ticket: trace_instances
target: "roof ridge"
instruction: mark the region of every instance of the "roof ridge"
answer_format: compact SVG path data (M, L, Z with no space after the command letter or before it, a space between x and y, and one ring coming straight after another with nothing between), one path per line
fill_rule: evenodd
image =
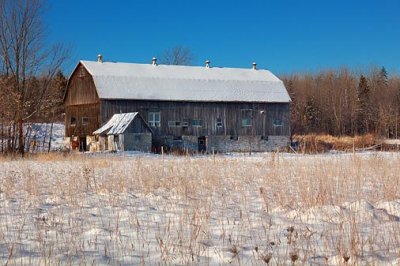
M198 81L213 81L234 82L247 82L254 83L275 82L283 82L279 79L275 80L255 80L235 79L209 79L193 78L189 78L169 77L151 76L147 76L119 75L121 76L113 75L92 74L91 73L92 76L101 77L123 77L132 78L149 79L170 80L177 80Z
M156 66L151 65L153 64L147 63L126 62L119 62L105 61L101 62L88 60L80 60L80 62L85 63L102 64L104 65L109 64L117 64L132 65L136 65L153 67L157 68L158 67L187 68L194 68L203 69L207 71L212 70L240 70L261 72L265 71L271 73L271 71L267 69L258 68L255 70L252 68L231 67L218 66L208 67L208 68L201 65L183 65L163 64L159 64Z

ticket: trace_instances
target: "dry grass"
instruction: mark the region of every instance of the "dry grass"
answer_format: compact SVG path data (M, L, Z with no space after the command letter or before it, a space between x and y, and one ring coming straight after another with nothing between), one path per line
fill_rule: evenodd
M339 217L327 217L328 221L315 225L304 219L305 215L315 208L327 206L340 206L350 202L364 200L373 203L400 199L400 156L396 154L379 154L365 155L349 154L338 156L292 156L273 153L254 157L137 157L131 158L115 156L103 157L42 155L22 160L2 158L0 172L0 255L0 264L16 265L44 264L122 264L139 263L192 264L225 263L244 264L307 264L312 261L318 263L363 263L367 258L388 257L399 251L399 223L387 223L390 233L380 238L381 223L366 222L370 228L366 229L357 212L347 215L339 209ZM281 211L287 219L276 220Z
M370 134L359 136L353 136L355 137L348 136L344 136L338 137L330 135L324 135L310 134L308 135L297 135L293 136L293 140L299 142L299 151L306 153L318 153L325 152L330 150L347 151L352 151L356 149L362 149L370 147L376 144L377 142L376 138Z

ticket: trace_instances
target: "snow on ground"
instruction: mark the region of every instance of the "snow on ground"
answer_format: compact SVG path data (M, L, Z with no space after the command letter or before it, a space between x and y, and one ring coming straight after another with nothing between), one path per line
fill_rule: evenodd
M268 263L275 265L338 265L345 264L400 265L400 194L399 189L400 153L371 153L359 154L296 155L272 153L249 155L181 157L127 153L115 155L92 154L10 161L5 159L0 164L0 264L16 265L67 264L111 264L115 265L152 264L182 265L189 264L221 264L262 265Z
M47 151L50 143L51 147L50 150L53 151L64 150L67 148L67 144L64 139L65 131L65 127L63 123L54 123L53 125L49 123L32 123L30 124L26 124L25 127L26 136L28 145L30 146L30 150L37 151Z
M69 149L69 144L66 142L64 137L65 133L65 127L63 123L25 123L24 128L25 148L27 152L35 153L38 152L49 152L49 144L50 146L50 151L65 151ZM11 139L4 138L0 143L0 147L4 144L4 149L7 149L7 144ZM8 129L5 130L7 133Z

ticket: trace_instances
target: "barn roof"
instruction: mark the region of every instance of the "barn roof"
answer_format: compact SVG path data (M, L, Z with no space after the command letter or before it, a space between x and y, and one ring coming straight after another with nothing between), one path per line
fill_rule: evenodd
M128 113L114 114L108 122L100 128L93 132L94 135L112 135L121 134L125 132L125 131L133 120L137 117L141 118L138 112L131 112L133 113Z
M290 98L283 82L274 75L269 70L258 70L248 69L189 66L157 65L146 64L79 61L88 71L92 76L100 99L128 99L151 100L182 101L230 102L290 102Z

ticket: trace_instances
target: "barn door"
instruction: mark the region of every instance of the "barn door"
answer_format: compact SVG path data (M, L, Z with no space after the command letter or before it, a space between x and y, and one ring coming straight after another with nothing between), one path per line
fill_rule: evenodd
M87 147L87 144L86 137L80 137L79 140L79 151L83 152L86 151Z
M202 136L198 138L198 151L201 152L206 152L207 148L206 137L204 136Z

